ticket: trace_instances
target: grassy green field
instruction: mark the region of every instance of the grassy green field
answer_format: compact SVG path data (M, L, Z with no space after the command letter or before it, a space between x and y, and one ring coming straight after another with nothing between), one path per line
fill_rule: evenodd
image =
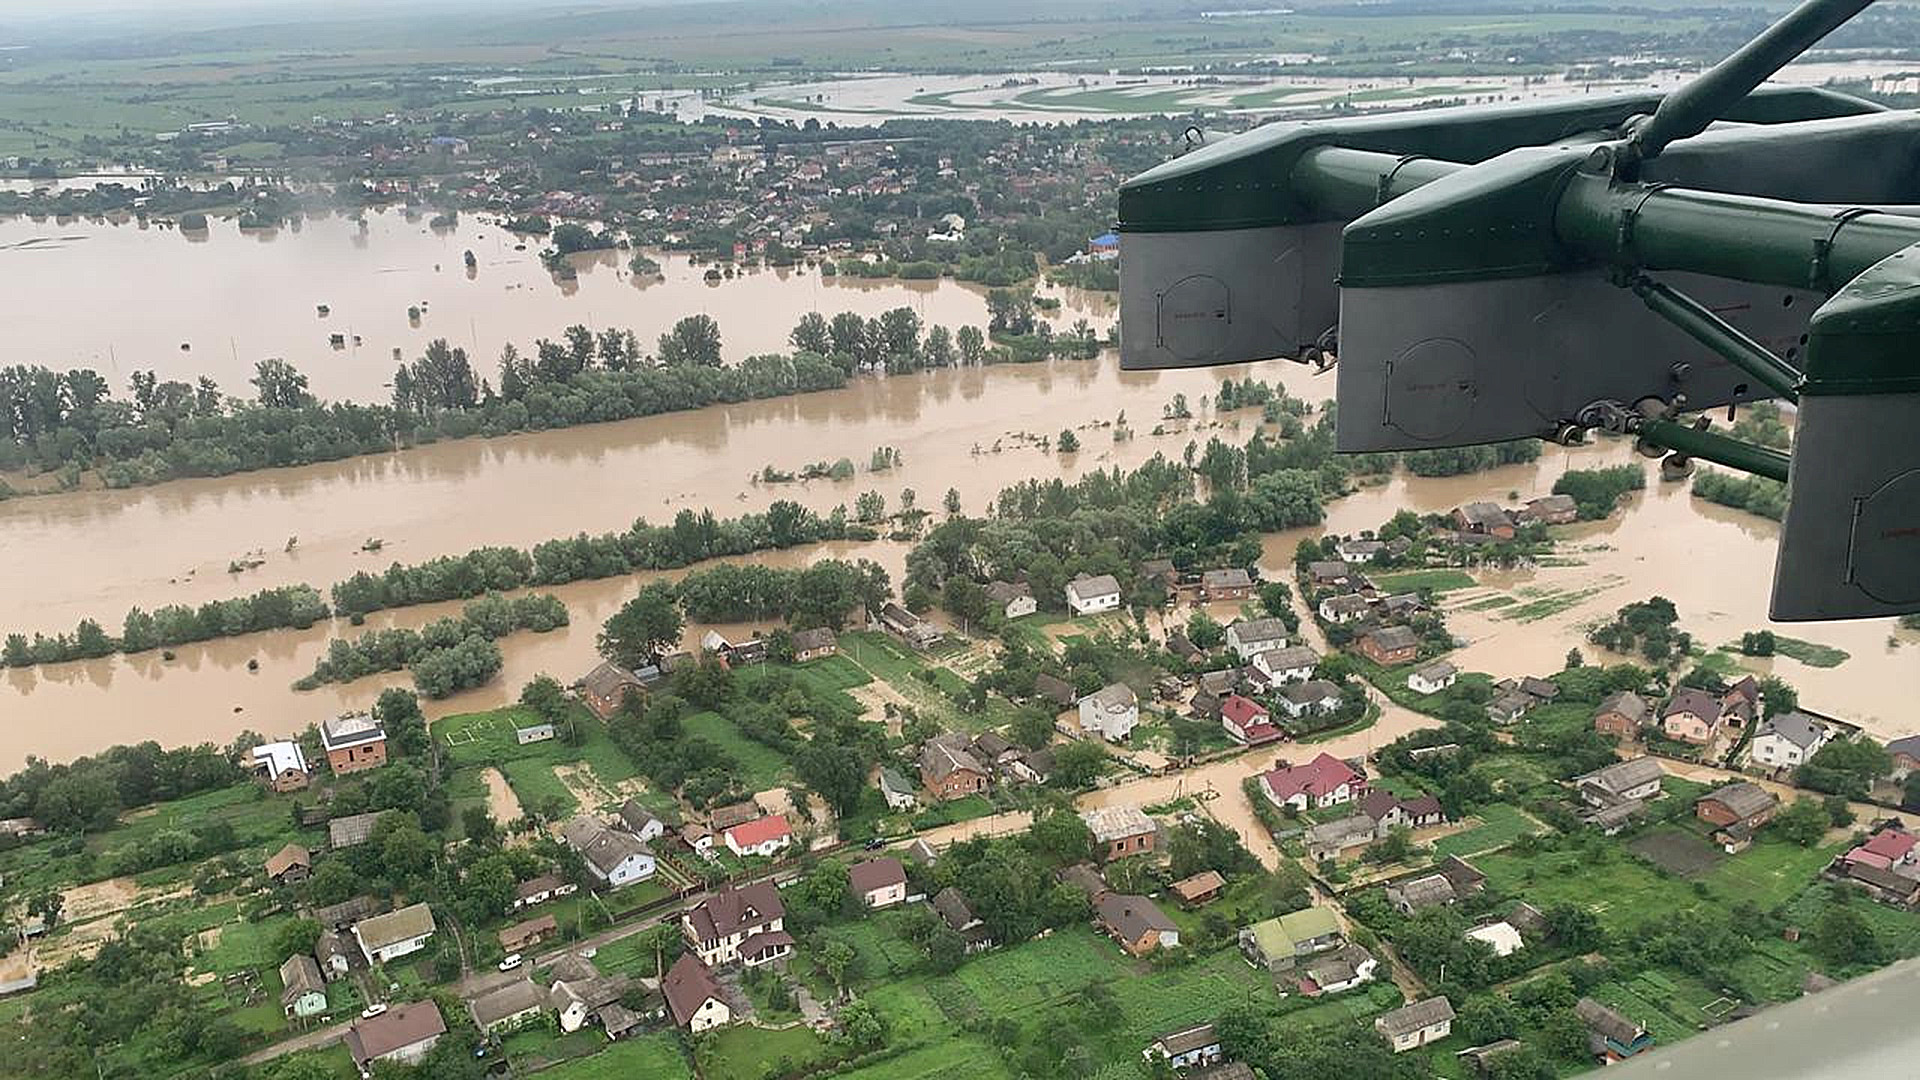
M654 1080L693 1080L695 1074L675 1036L669 1033L656 1033L631 1037L607 1045L591 1056L580 1057L542 1071L539 1075L555 1080L628 1080L639 1076Z
M517 728L539 722L537 714L516 705L488 712L451 715L433 722L431 730L437 745L454 763L454 774L448 785L449 796L462 803L486 800L486 789L480 773L488 766L500 769L524 807L558 807L561 814L570 814L579 809L578 800L553 771L555 766L579 764L589 767L599 784L611 786L638 776L632 763L607 734L606 727L583 708L576 707L572 720L585 736L578 747L561 738L521 746L514 737Z
M1093 1076L1133 1077L1139 1048L1157 1034L1214 1018L1230 1003L1275 1000L1271 979L1247 966L1231 948L1162 970L1128 958L1088 929L1073 929L973 958L951 975L904 974L918 959L916 951L892 933L898 918L874 919L846 937L867 960L870 983L858 991L888 1018L897 1043L911 1046L912 1072L897 1072L885 1065L855 1076L1002 1076L996 1054L963 1030L975 1022L1009 1020L1024 1025L1063 1023L1098 1031L1089 1041L1100 1060ZM1072 1005L1081 989L1096 983L1105 984L1115 995L1113 1015L1096 1027ZM976 1061L993 1066L982 1072L941 1070ZM1347 1016L1354 1006L1340 1005Z
M818 1034L803 1025L783 1030L773 1030L735 1025L720 1029L700 1041L697 1051L699 1074L709 1080L763 1080L801 1069L832 1056L832 1049Z
M784 756L767 746L749 739L728 719L710 710L688 714L683 720L683 730L690 735L696 735L710 740L741 767L744 782L750 790L758 791L777 786L790 772L790 764Z
M1837 667L1850 658L1850 654L1843 649L1795 638L1776 635L1775 640L1776 652L1813 667L1824 668Z
M1389 593L1428 590L1443 594L1450 591L1474 587L1477 583L1472 576L1462 570L1442 568L1379 574L1370 578L1376 587Z
M1503 803L1497 803L1480 808L1473 816L1479 820L1472 828L1442 838L1434 844L1435 854L1443 856L1450 855L1467 856L1504 847L1525 833L1541 831L1543 827L1519 809Z

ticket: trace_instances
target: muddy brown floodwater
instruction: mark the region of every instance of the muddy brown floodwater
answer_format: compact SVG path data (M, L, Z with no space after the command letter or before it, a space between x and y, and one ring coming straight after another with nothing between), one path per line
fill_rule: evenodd
M325 587L353 573L494 544L529 545L557 535L622 529L639 517L662 523L684 507L730 516L788 497L824 513L872 488L897 507L903 487L936 511L949 487L974 514L1001 488L1028 477L1072 479L1093 468L1128 467L1217 433L1244 442L1257 419L1250 411L1219 418L1198 405L1226 377L1258 376L1316 402L1332 395L1332 379L1288 363L1181 372L1120 372L1111 358L861 379L841 390L493 440L465 440L349 461L123 491L83 491L0 502L0 631L63 631L92 616L115 632L129 607L203 602L297 581ZM1698 639L1716 645L1764 624L1776 526L1755 517L1694 502L1682 487L1655 485L1607 522L1570 528L1566 565L1495 574L1449 599L1465 665L1505 675L1554 671L1592 622L1629 600L1667 594ZM359 633L343 625L248 636L179 649L172 663L155 654L0 672L0 769L34 754L57 760L146 737L170 744L292 731L406 681L404 672L296 695L288 684L309 671L331 633ZM174 357L167 304L148 311L145 288L187 304L203 263L206 288L224 296L259 250L282 254L343 240L346 253L297 279L261 274L261 303L328 292L334 305L404 306L419 288L368 281L378 266L416 261L439 239L396 216L374 217L369 245L357 247L344 220L313 222L270 241L220 231L204 246L158 230L76 224L71 247L0 249L0 267L75 259L74 250L165 253L175 272L142 267L139 288L113 276L130 272L113 258L86 264L137 300L127 319L69 319L75 334L119 337L147 344L142 360L178 377L205 371L220 349ZM1879 620L1775 628L1853 654L1840 668L1814 669L1782 657L1765 663L1801 688L1808 707L1865 722L1883 736L1920 729L1907 701L1920 686L1920 636ZM1401 507L1435 513L1472 499L1544 495L1565 467L1640 460L1617 445L1550 451L1540 462L1454 479L1395 478L1331 504L1326 528L1345 534L1376 526ZM931 321L978 319L980 295L957 286L851 288L767 273L693 295L741 298L728 342L773 349L801 311L863 296L878 310L918 294ZM430 707L433 714L498 705L542 670L569 679L592 664L594 631L646 575L558 587L574 624L550 635L517 634L502 642L507 666L495 682ZM474 320L500 305L503 332L520 341L585 317L582 297L648 298L607 265L590 269L570 297L534 269L535 285L472 297ZM906 547L884 541L763 554L756 559L788 566L828 556L875 558L899 580ZM768 464L785 470L845 456L861 467L853 480L761 486L750 478ZM344 356L329 393L348 395L387 366ZM368 626L419 626L460 606L446 603L375 614ZM23 272L29 295L0 297L0 311L73 299ZM1315 528L1270 536L1263 562L1270 576L1284 573L1296 542ZM1200 416L1157 436L1150 431L1173 394L1186 394ZM1083 448L1075 455L1048 454L1019 435L1053 435L1078 427ZM239 323L284 342L286 318L263 319L232 295ZM875 474L865 464L881 445L901 450L903 466ZM0 244L37 229L56 236L64 227L0 222ZM1137 435L1119 443L1102 427L1124 411ZM257 550L266 562L254 571L229 575L228 561ZM20 333L65 340L38 318L18 318ZM690 307L667 305L652 314L662 327ZM1060 318L1103 302L1076 296ZM47 342L0 344L0 356ZM378 555L360 550L369 537L385 542ZM455 273L450 295L474 285ZM483 256L480 282L497 271Z
M501 347L511 341L525 354L538 336L557 339L568 324L633 329L646 352L680 317L703 312L718 321L726 360L788 349L787 334L805 312L856 311L871 317L892 307L911 307L928 323L985 325L985 289L951 282L897 282L821 276L816 269L760 270L711 284L684 254L653 253L663 277L637 278L626 270L632 252L609 251L573 256L577 280L560 283L538 261L541 238L520 238L476 216L462 215L457 228L442 231L394 211L366 215L367 230L342 215L304 219L297 228L242 232L233 220L214 219L203 234L183 233L170 227L78 219L0 217L0 322L10 329L0 344L0 363L95 368L123 398L131 371L153 369L164 379L212 376L226 393L248 397L255 361L272 356L287 358L309 376L314 393L329 399L384 402L395 367L393 349L412 360L436 337L467 349L478 374L494 380ZM1063 304L1049 319L1063 328L1084 317L1101 333L1118 317L1113 296L1047 287ZM478 263L470 275L462 261L469 249ZM329 345L334 333L345 335L346 347ZM423 308L417 324L408 317L413 304Z

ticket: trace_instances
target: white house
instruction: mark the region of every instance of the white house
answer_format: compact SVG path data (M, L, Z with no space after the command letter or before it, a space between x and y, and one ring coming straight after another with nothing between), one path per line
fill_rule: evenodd
M1288 632L1284 623L1279 618L1264 618L1237 622L1226 628L1225 639L1228 645L1242 661L1250 660L1259 653L1286 647L1288 640Z
M891 907L905 902L908 884L904 866L897 858L884 857L869 860L853 865L848 872L849 888L865 907L872 909Z
M769 815L723 830L722 841L731 852L738 857L754 856L771 857L792 843L792 831L785 818L778 815Z
M621 823L627 831L638 837L642 841L650 844L658 840L665 834L667 826L664 820L634 799L628 799L621 807L618 813Z
M1256 654L1253 658L1253 666L1272 683L1280 683L1305 680L1311 677L1319 661L1318 655L1308 646L1294 646L1286 648L1273 649Z
M435 931L435 923L430 909L426 903L417 903L396 911L366 919L354 924L352 932L369 964L379 964L422 950Z
M1364 563L1373 561L1387 546L1380 540L1340 540L1335 547L1340 560L1350 563Z
M672 1015L677 1024L691 1033L697 1033L730 1023L732 1019L731 1008L709 969L693 953L684 953L663 979L661 987Z
M1458 670L1454 665L1446 661L1438 661L1418 669L1408 675L1406 685L1413 691L1423 694L1433 694L1453 685L1457 681Z
M918 797L916 789L897 771L889 767L882 767L879 772L879 786L889 810L900 811L911 810L918 805Z
M657 870L656 858L645 842L632 833L611 827L600 820L582 815L570 820L562 829L565 841L581 855L592 877L600 884L615 889L651 878Z
M784 905L771 881L758 881L739 887L723 887L681 915L681 923L684 936L704 964L725 964L743 960L742 946L753 940L784 933Z
M987 585L986 592L990 601L999 608L1007 619L1014 619L1034 614L1037 610L1037 602L1030 587L1025 583L1010 583L996 580Z
M1337 709L1341 702L1341 691L1337 685L1326 680L1312 679L1285 685L1279 692L1276 699L1280 707L1291 718L1296 720L1309 715L1322 715Z
M1826 725L1797 709L1778 714L1763 722L1751 741L1750 754L1752 762L1771 767L1796 767L1807 762L1832 736Z
M1348 593L1329 596L1321 600L1317 610L1322 619L1330 623L1342 624L1356 621L1365 617L1371 609L1370 603L1361 595Z
M1114 683L1081 699L1078 705L1080 729L1083 734L1097 734L1111 742L1119 742L1127 738L1140 719L1137 700L1132 690L1123 683Z
M1068 583L1065 589L1067 602L1070 609L1075 615L1086 615L1117 610L1121 603L1121 591L1117 580L1111 575L1099 575L1078 578Z

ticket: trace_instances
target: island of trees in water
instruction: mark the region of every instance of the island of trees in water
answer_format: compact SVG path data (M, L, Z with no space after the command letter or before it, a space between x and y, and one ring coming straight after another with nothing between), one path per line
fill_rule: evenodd
M859 374L1096 356L1101 343L1083 319L1071 332L1058 334L1036 315L1028 293L997 290L989 296L990 328L929 326L904 306L871 319L855 313L809 314L791 331L792 353L751 355L734 365L723 364L720 326L706 314L684 317L658 339L656 353L644 353L631 330L567 327L558 340L540 339L526 356L511 344L504 348L493 379L480 375L466 351L437 338L420 357L396 369L391 403L323 402L316 398L304 373L280 358L256 363L251 401L224 393L212 379L160 381L151 370L132 374L129 399L117 398L99 372L16 365L0 369L0 468L59 472L63 486L76 486L84 470L96 470L104 485L122 487L330 461L448 439L560 428L838 388Z

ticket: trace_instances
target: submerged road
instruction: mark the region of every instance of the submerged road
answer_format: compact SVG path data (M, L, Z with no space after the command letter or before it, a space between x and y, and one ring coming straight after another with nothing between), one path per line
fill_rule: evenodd
M1743 1080L1909 1080L1920 1075L1920 1026L1913 1022L1915 1001L1920 1000L1920 959L1909 959L1868 975L1643 1054L1605 1070L1609 1080L1685 1080L1728 1077Z

